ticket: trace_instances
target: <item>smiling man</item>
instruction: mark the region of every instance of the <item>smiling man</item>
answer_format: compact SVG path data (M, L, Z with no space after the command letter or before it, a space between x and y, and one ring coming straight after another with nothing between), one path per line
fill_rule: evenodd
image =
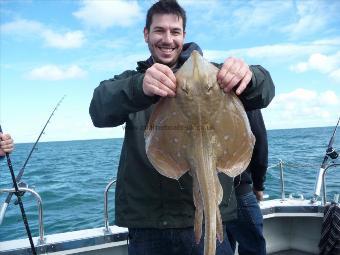
M151 24L146 24L146 27L144 29L144 37L145 41L148 45L153 61L157 63L161 63L170 67L171 68L175 66L178 58L182 51L185 36L185 32L183 29L183 19L178 16L174 14L167 14L163 15L159 14L155 14L153 17L149 17L153 20Z
M90 107L90 113L93 123L97 127L113 127L126 123L125 135L119 163L115 196L115 225L129 228L129 255L145 254L152 255L174 254L187 255L203 254L203 241L198 246L195 242L193 229L195 210L192 191L192 178L188 173L183 175L178 181L161 175L155 170L147 158L145 148L144 131L155 103L162 97L176 97L176 79L174 74L190 56L193 50L202 51L196 43L184 43L186 27L186 14L182 7L174 0L161 0L152 5L147 14L144 32L144 38L152 55L147 60L138 62L136 70L128 70L111 79L102 81L94 92ZM268 72L260 66L249 66L242 60L235 58L227 58L223 64L215 64L220 70L217 75L216 79L225 93L235 90L247 110L263 108L269 104L274 95L274 85ZM224 223L236 218L236 202L233 190L225 188L223 199L220 205L221 216ZM233 254L227 239L222 245L217 243L216 254ZM219 175L220 181L223 187L232 187L233 180L224 175Z

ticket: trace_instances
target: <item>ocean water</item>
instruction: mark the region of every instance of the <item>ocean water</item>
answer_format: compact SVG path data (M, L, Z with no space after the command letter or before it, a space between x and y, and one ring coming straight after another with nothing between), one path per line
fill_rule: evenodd
M39 193L43 201L45 235L50 234L99 227L104 227L104 190L109 181L115 178L123 139L105 139L99 140L52 142L40 142L28 163L22 180ZM324 156L330 138L333 132L334 127L294 129L284 130L268 130L269 152L269 167L267 176L265 193L271 198L280 198L280 172L278 164L281 159L284 163L284 173L286 196L292 193L301 194L308 199L312 196L314 188L316 175ZM12 202L8 207L5 218L0 228L0 241L15 239L26 238L26 234L19 207ZM33 236L38 236L38 217L37 204L33 196L28 193L22 198ZM34 144L16 144L16 149L11 155L12 164L17 175L31 149ZM340 193L340 167L329 169L327 176L327 199L332 199L335 193ZM9 170L4 159L0 164L0 189L12 188ZM114 224L114 187L109 191L109 212L110 224ZM336 137L334 146L340 153L340 129ZM0 194L0 206L6 198L7 194ZM15 201L14 195L11 201Z

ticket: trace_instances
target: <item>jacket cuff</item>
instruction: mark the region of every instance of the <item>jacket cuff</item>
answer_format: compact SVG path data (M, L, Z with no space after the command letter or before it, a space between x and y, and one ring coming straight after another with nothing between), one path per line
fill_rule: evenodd
M144 94L143 88L143 84L144 74L137 74L139 75L135 75L131 81L130 86L131 84L132 88L133 102L134 102L139 105L144 106L148 106L155 103L159 100L159 97L157 96L148 96Z
M253 188L257 191L264 191L265 189L264 185L262 184L257 184L253 183Z

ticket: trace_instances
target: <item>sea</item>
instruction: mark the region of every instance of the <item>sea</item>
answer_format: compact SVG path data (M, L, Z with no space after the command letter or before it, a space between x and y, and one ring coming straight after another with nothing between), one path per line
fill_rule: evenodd
M104 191L107 184L116 178L118 165L123 138L111 139L50 142L39 142L26 166L22 180L24 182L41 196L43 203L43 216L45 235L91 228L104 227ZM265 192L269 199L281 198L280 161L283 166L283 173L286 198L290 195L297 198L302 195L308 199L312 197L317 173L323 160L330 139L335 127L320 127L314 128L268 130L269 154L269 166L266 177ZM13 196L0 229L0 241L26 238L26 233L19 207L15 202L17 197ZM22 198L29 223L33 236L39 236L37 202L33 196L27 193ZM34 143L15 144L15 150L10 156L15 173L20 171ZM333 167L328 170L326 179L327 189L327 199L332 200L335 194L340 194L340 167ZM9 170L6 160L1 160L0 165L0 189L12 188L12 184ZM114 185L109 192L109 225L114 224ZM338 130L333 146L340 154L340 130ZM0 196L0 207L8 195L3 192ZM340 163L339 158L336 162Z

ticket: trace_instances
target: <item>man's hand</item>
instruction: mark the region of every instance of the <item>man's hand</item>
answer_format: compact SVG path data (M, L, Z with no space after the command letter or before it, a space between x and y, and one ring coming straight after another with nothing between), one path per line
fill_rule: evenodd
M217 80L221 88L227 93L231 91L235 86L238 86L235 94L239 95L243 92L248 85L251 80L253 74L252 73L249 67L243 60L231 57L230 57L225 60L223 65L217 75Z
M159 63L155 63L149 68L146 71L143 82L143 90L144 94L148 96L152 96L157 95L163 97L169 96L172 97L176 95L176 78L174 74L171 69L167 66Z
M4 156L6 152L7 153L11 153L12 152L14 148L13 140L10 135L11 134L4 134L0 133L0 156Z
M257 199L257 201L263 201L264 200L263 195L264 195L263 191L258 191L254 189L253 190L253 191Z

